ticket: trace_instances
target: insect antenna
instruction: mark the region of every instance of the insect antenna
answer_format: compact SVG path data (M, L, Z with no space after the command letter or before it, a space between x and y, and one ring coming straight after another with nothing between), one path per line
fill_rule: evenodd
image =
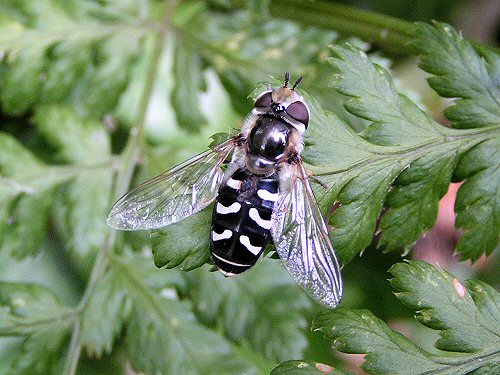
M301 82L303 77L301 75L295 82L292 88L294 90Z
M290 80L290 74L287 70L287 72L285 72L285 78L284 87L288 87L288 84Z

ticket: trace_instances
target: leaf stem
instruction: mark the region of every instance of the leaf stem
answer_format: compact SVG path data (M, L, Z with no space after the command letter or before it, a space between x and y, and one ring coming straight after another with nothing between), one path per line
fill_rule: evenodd
M36 327L40 325L45 325L57 322L62 322L67 320L72 322L77 320L78 316L75 310L70 310L61 314L52 316L45 318L34 320L27 322L18 322L13 324L9 324L0 328L0 336L17 335L20 330L23 330Z
M80 342L80 335L81 331L80 328L81 322L80 324L80 319L77 319L74 324L69 348L68 353L63 371L63 374L75 374L78 366L79 359L81 352L82 346Z
M119 159L114 157L107 161L93 164L54 165L40 168L42 172L30 175L16 177L0 175L0 186L2 185L10 187L14 190L21 193L32 194L42 191L48 183L52 186L78 176L85 171L96 171L109 169L113 171L118 170Z
M153 51L146 76L143 93L140 98L139 107L137 118L137 126L132 128L129 139L121 157L121 167L117 173L116 182L112 198L115 199L122 195L129 187L133 173L139 159L142 147L144 130L146 122L146 116L150 100L152 96L156 75L165 43L166 38L170 30L170 16L176 4L176 0L172 0L167 3L161 25L157 33ZM108 235L104 244L98 253L85 291L77 308L80 318L73 327L72 338L65 364L63 375L74 375L76 371L81 351L81 343L79 342L81 330L81 317L90 299L109 262L108 255L112 250L114 246L116 235L116 230L111 230Z

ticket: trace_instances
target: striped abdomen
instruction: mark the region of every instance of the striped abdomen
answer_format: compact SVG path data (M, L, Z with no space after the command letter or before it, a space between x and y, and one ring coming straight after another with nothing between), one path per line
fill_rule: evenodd
M271 217L274 204L278 197L278 181L275 175L267 177L260 177L249 173L245 170L239 168L220 189L216 199L211 228L211 246L212 258L219 269L225 274L238 274L247 270L255 264L270 239Z

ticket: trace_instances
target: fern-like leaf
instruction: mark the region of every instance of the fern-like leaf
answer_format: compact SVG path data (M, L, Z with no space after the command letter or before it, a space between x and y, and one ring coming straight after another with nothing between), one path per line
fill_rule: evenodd
M340 308L334 311L321 313L314 322L313 328L324 333L326 337L335 341L337 349L346 353L360 353L365 354L364 370L371 374L401 373L408 374L467 374L471 373L496 374L500 368L500 294L490 286L478 280L469 280L464 285L452 275L421 261L410 261L406 263L398 263L389 270L394 277L390 282L398 299L406 305L415 310L417 319L426 326L440 331L441 338L436 342L436 347L449 353L431 353L417 346L404 336L391 328L367 310Z

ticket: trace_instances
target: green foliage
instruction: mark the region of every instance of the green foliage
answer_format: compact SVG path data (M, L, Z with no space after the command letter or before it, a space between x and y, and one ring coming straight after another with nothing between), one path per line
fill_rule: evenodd
M153 231L153 247L154 261L157 267L162 267L171 268L179 266L186 271L194 269L201 266L210 261L209 242L209 238L206 234L210 229L210 222L213 210L213 205L210 206L198 213L187 218L181 222L169 226L161 230Z
M415 31L416 38L413 44L415 48L422 56L420 67L433 75L428 80L429 85L443 97L458 98L444 113L456 128L469 128L497 126L500 115L499 100L500 89L497 76L499 60L498 55L486 49L481 50L482 55L448 25L436 22L433 26L426 24L419 24Z
M8 69L4 69L0 75L2 107L5 112L13 115L24 113L37 104L66 102L79 112L96 116L104 114L115 105L126 84L131 63L137 56L143 34L137 23L140 10L139 2L134 7L117 9L117 3L101 6L95 1L62 3L48 0L33 2L25 1L4 3L0 8L2 12L1 27L10 31L3 32L0 41L0 48L9 53L6 62Z
M112 180L112 176L109 172L111 165L111 158L108 134L99 123L83 120L68 108L57 106L41 106L32 119L41 136L54 146L58 151L58 155L52 155L51 159L58 162L71 163L71 165L46 165L39 160L28 150L7 134L0 134L3 152L0 162L0 170L6 182L1 185L3 193L1 199L5 217L0 226L0 233L5 232L0 241L2 249L20 258L36 254L41 242L45 238L48 216L52 209L57 212L59 223L69 247L83 254L102 246L107 229L104 218L107 212Z
M307 323L303 314L310 306L310 301L290 278L285 270L276 262L272 262L267 258L255 265L256 269L238 278L227 279L220 274L207 273L203 270L189 274L187 289L190 297L193 301L196 314L203 322L211 326L216 325L228 337L236 342L245 341L252 350L263 355L267 358L279 360L300 356L307 344L304 333Z
M404 336L390 327L367 310L341 308L320 314L313 324L313 328L322 332L330 339L335 340L337 349L346 353L366 353L363 369L371 374L401 373L408 374L434 373L445 374L467 374L471 373L494 374L499 370L500 331L498 322L500 318L500 294L487 284L478 280L470 280L463 285L452 275L421 261L410 261L406 263L397 263L389 271L394 277L391 281L396 297L407 306L416 311L416 318L424 325L432 329L439 330L441 338L435 344L438 349L448 352L431 353L417 346Z
M0 287L0 331L3 336L19 336L23 339L15 343L15 355L10 367L3 370L5 374L46 374L54 371L58 364L59 354L68 337L72 322L77 318L73 311L65 306L47 289L39 285L1 282Z
M483 252L490 254L498 243L500 226L498 212L500 205L498 190L500 179L498 174L499 118L495 118L496 124L485 127L477 122L470 122L468 127L474 129L451 129L437 124L423 111L397 90L388 72L380 66L372 63L364 53L350 46L334 47L335 56L330 60L337 72L332 85L343 95L345 108L355 115L371 121L370 125L358 135L345 130L339 119L328 114L322 115L320 109L313 106L313 110L318 113L320 123L310 127L310 146L304 154L308 161L318 167L315 171L329 186L327 190L318 194L325 202L325 212L335 200L341 204L334 212L329 222L336 230L333 242L343 261L348 261L370 244L383 206L389 208L380 221L381 236L377 245L389 252L403 248L409 250L422 233L432 227L436 219L438 203L452 180L468 179L458 193L456 209L458 214L457 226L466 230L457 247L463 259L477 260ZM453 87L453 97L467 96L467 105L480 107L486 92L492 92L491 96L499 98L500 89L485 77L483 89L473 96L472 91L465 93L449 84L447 93L432 84L439 94L449 94ZM466 41L454 39L447 31L449 26L438 25L421 27L434 30L433 35L441 43L458 44L457 48L473 49ZM438 58L424 56L424 68L436 73L438 67L430 68L432 60L443 64L457 60L451 47L448 54L441 51ZM493 77L499 56L487 51L490 64L474 55L477 59L470 62L481 65L481 72L491 71ZM449 70L446 82L461 82L461 71ZM421 44L426 45L426 33L420 33ZM462 108L465 101L459 100L452 108ZM432 83L440 81L431 77Z
M236 355L227 341L217 333L203 326L195 320L190 310L189 304L180 302L175 297L175 289L168 290L183 281L176 274L166 273L161 274L161 270L153 269L151 263L143 264L145 260L135 262L131 258L124 261L117 258L114 261L114 271L119 275L118 284L125 288L132 304L132 310L129 318L125 335L125 348L134 368L149 373L213 373L217 372L230 374L238 371L253 372L251 364ZM169 292L174 291L173 297Z
M127 299L127 294L118 275L114 272L109 272L100 280L82 315L82 330L81 341L90 355L99 357L106 353L110 353L113 347L114 341L123 328L124 323L128 318L130 314L130 303Z
M338 33L268 16L283 2L251 1L238 8L228 1L161 2L152 0L102 1L11 0L0 3L0 258L22 270L18 276L12 270L0 276L0 374L57 374L92 373L91 364L100 362L107 372L130 365L134 370L152 374L327 373L332 369L312 361L290 361L308 354L312 345L306 328L316 308L276 260L266 258L245 275L229 279L202 266L210 261L208 236L212 207L178 223L149 234L114 233L104 224L111 203L133 185L195 154L209 143L208 138L238 126L253 104L247 96L258 82L282 80L283 71L305 76L300 88L310 105L312 116L303 157L319 182L314 190L325 215L334 207L330 220L334 245L345 264L372 243L376 231L382 231L377 244L385 250L407 252L421 234L434 225L438 203L451 181L464 181L456 202L457 226L465 231L456 249L464 259L474 260L493 251L499 240L499 115L498 56L486 48L475 49L447 25L420 25L415 32L414 48L422 55L421 67L432 75L429 82L440 96L458 98L445 112L453 128L442 127L401 92L386 68L387 61L358 50L359 40L338 44ZM348 333L340 349L367 353L367 369L391 369L391 357L429 368L469 369L483 358L483 373L495 373L498 344L498 293L480 281L468 282L465 298L451 276L419 262L392 267L393 283L400 300L414 309L420 322L442 332L437 348L462 352L453 357L425 352L366 311L342 309L321 315L315 326L332 335ZM303 14L304 3L295 1L289 6L291 15ZM356 288L347 281L347 304ZM386 350L389 356L383 359L376 350Z
M421 68L434 75L427 81L441 96L459 98L443 113L456 128L477 128L494 130L498 128L500 117L500 86L498 79L500 64L500 57L487 49L481 49L481 54L472 48L469 42L461 38L457 32L447 25L437 23L433 26L422 24L415 31L419 36L414 44L417 51L422 54ZM490 137L473 148L461 158L454 175L455 180L467 180L460 189L455 206L457 214L456 226L466 232L457 245L457 251L462 254L462 259L475 259L479 257L478 248L484 249L488 255L497 246L500 233L500 192L498 188L500 181L499 161L500 137L497 131Z

